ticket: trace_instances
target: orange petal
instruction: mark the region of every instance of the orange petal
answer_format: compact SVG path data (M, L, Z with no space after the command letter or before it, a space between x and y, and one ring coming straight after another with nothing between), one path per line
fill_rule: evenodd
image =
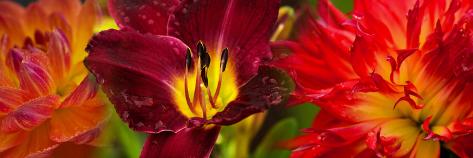
M72 59L73 63L76 63L83 60L85 58L86 54L84 50L87 44L89 39L92 37L93 33L93 29L95 25L99 19L100 13L97 2L94 0L86 0L86 1L81 9L78 17L78 21L75 27L74 37L76 37L72 40L74 41L73 53Z
M62 31L66 35L67 39L71 40L72 38L72 27L70 23L68 23L63 14L59 13L56 12L56 13L51 14L49 17L50 22L49 25L51 29L58 29ZM67 41L70 42L72 41Z
M40 52L26 52L26 50L13 49L10 52L10 57L12 62L12 66L15 70L20 83L20 87L28 92L37 96L48 95L51 91L55 89L55 85L51 76L48 71L46 67L44 67L46 62L45 60L46 56Z
M96 79L91 76L87 76L81 83L80 85L76 87L76 88L63 102L60 107L61 108L66 108L72 106L80 106L86 101L95 97L97 93L98 85L95 80Z
M49 138L57 142L64 142L68 141L89 131L93 130L101 125L109 116L109 112L106 107L102 104L98 98L94 98L85 102L82 106L74 106L62 109L55 112L51 120L51 130Z
M17 17L17 18L21 16L24 12L24 10L22 6L17 3L15 3L12 1L0 1L0 13L1 15L5 15L11 17Z
M53 12L63 13L65 17L66 20L69 20L68 23L74 23L76 22L72 20L75 19L79 11L81 3L81 1L75 0L39 0L38 4L47 11L48 14L55 13Z
M68 73L70 69L70 54L71 52L69 43L63 32L60 30L54 29L49 35L49 43L48 48L47 55L49 58L50 68L54 71L51 71L55 73L51 74L55 79L57 85L61 84L60 82L64 83L63 79L65 78Z
M12 17L2 14L0 14L0 35L2 35L7 34L13 44L22 45L25 35L23 31L23 26L20 20L21 18L16 17Z
M21 144L10 149L1 154L3 155L2 156L9 158L32 157L47 157L51 151L51 150L56 148L59 144L56 143L52 141L46 136L49 132L49 125L50 124L46 123L36 128L28 134L28 135L25 139Z
M28 133L24 132L8 133L0 132L0 152L2 152L13 147L18 145L23 142L27 135L26 134Z
M49 31L49 27L48 24L49 24L46 11L37 3L33 3L27 6L25 18L26 26L28 27L26 33L29 35L34 35L34 31L38 30L43 31Z
M93 146L85 145L79 145L72 143L64 143L56 149L54 151L51 157L56 158L83 158L96 157L95 152L98 148Z
M23 103L23 102L29 98L26 91L20 90L22 89L17 89L9 87L0 87L0 116L5 115L12 111L17 107Z
M52 115L54 108L58 106L59 102L59 97L54 95L49 95L51 96L47 96L34 99L27 102L22 105L14 111L10 113L1 120L1 125L0 130L6 132L16 132L22 130L26 130L28 131L40 125Z

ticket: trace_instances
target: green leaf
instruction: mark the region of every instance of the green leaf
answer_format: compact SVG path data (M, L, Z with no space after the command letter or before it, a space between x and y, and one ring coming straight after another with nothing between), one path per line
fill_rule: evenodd
M311 127L311 125L316 116L320 110L320 108L310 103L306 103L299 105L289 108L286 110L289 116L295 118L298 124L298 127L301 128L306 128Z
M289 150L285 149L281 149L276 146L279 142L292 138L296 135L298 128L298 127L296 119L292 118L285 118L274 125L271 129L266 135L263 140L258 146L255 152L252 156L252 158L284 158L289 157L290 153L291 153Z

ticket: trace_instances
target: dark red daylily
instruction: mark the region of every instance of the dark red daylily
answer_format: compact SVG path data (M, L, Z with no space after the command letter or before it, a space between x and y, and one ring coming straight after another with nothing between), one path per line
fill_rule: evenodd
M109 4L110 13L122 29L104 31L93 37L88 46L89 55L85 61L86 66L97 78L122 119L133 129L151 134L144 147L140 157L208 157L217 138L221 125L233 124L254 113L260 112L270 107L285 103L289 94L293 88L293 82L285 72L265 64L273 57L268 44L278 15L279 0L186 0L181 2L176 0L145 0L141 1L111 0Z

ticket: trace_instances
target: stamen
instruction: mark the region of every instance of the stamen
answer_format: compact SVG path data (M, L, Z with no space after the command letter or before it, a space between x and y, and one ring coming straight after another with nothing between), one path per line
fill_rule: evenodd
M201 102L201 110L202 108L203 117L206 121L207 117L206 110L206 105L204 97L205 96L205 92L201 90L201 97L203 98L200 98Z
M207 70L210 64L210 57L208 53L206 52L206 48L202 41L199 41L197 47L199 58L200 60L198 61L200 66L200 69L198 73L202 74L201 75L201 79L207 89L208 89L208 85ZM200 92L201 95L199 97L201 104L202 111L203 115L204 120L205 119L207 118L206 109L205 97L205 93L202 89L201 91L200 82L200 80L198 80L198 84L197 82L199 89L195 92Z
M221 85L223 72L225 71L226 66L228 59L228 52L229 54L228 48L224 48L226 49L223 49L221 57L220 66L219 78L218 83L214 96L214 100L217 100L219 93Z
M225 70L228 59L228 48L224 48L222 52L220 64L220 68L221 72L224 72Z
M187 48L186 55L186 66L184 78L185 86L185 93L186 101L188 105L188 106L193 113L196 113L195 108L193 108L193 106L190 100L188 88L188 71L190 70L192 61L191 53L191 49L189 48Z

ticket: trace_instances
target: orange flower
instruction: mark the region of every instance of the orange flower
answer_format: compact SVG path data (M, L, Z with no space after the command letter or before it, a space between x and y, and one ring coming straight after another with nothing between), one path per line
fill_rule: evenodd
M93 77L89 76L82 62L85 55L84 49L88 39L92 36L94 24L98 18L97 6L93 0L87 1L82 5L78 0L41 0L31 4L25 9L17 4L7 1L0 2L0 138L0 157L28 157L45 156L65 142L80 144L88 143L96 137L104 121L109 116L103 102L97 96L98 86Z
M407 0L356 0L351 19L333 7L328 0L320 0L318 7L319 20L309 17L302 23L298 38L300 45L289 45L296 51L293 55L275 64L290 70L299 85L296 96L304 101L310 101L320 106L322 110L314 121L312 128L305 130L306 134L292 141L289 145L295 149L291 157L430 157L437 157L450 151L461 157L473 157L473 97L473 19L472 0L427 0L423 1Z

